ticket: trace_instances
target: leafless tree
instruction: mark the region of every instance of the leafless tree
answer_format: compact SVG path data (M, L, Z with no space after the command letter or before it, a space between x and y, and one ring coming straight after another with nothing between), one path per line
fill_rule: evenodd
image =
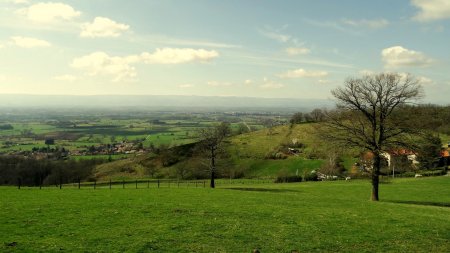
M219 150L222 144L224 139L229 135L231 131L228 123L222 123L219 125L214 127L201 129L199 133L200 143L203 150L206 151L209 161L210 183L210 187L215 188L216 165L216 161Z
M322 110L318 108L315 109L310 112L311 117L314 122L319 122L323 121L325 115L324 114L323 110Z
M360 148L366 151L373 153L373 167L371 171L372 191L371 199L378 202L379 177L381 165L382 153L394 148L404 147L408 144L411 131L411 127L407 125L403 126L393 115L398 107L418 99L422 97L422 90L419 80L409 75L402 75L395 73L380 73L382 74L367 75L361 78L351 78L346 80L344 86L334 89L331 93L337 99L336 109L327 113L327 121L324 125L322 134L332 142L346 145L347 147Z

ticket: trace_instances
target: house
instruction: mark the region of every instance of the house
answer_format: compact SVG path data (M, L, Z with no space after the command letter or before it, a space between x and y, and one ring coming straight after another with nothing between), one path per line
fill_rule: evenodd
M442 149L440 153L440 156L444 158L450 157L450 153L448 149Z
M399 149L395 150L390 150L392 151L382 153L382 155L385 159L386 158L388 166L390 167L392 163L393 157L395 157L406 156L407 160L411 162L414 165L418 164L417 156L413 151L404 149Z

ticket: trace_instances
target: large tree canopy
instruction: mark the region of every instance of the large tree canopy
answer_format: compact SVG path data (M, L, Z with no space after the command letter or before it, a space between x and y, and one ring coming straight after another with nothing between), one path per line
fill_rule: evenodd
M327 113L328 119L326 125L326 129L325 136L332 141L352 147L361 148L374 154L374 158L372 172L372 200L378 200L378 187L382 153L391 149L401 147L405 147L408 143L408 135L413 129L407 125L401 124L393 115L400 106L418 99L422 96L422 90L419 81L410 75L402 75L395 73L382 73L375 75L367 75L361 78L351 78L346 80L344 86L332 90L332 94L337 100L337 109Z

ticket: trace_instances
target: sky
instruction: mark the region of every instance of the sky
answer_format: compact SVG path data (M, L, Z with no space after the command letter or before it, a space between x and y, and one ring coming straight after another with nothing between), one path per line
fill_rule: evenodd
M61 1L46 2L26 0L0 0L0 94L106 95L111 94L138 95L187 95L325 99L331 97L330 90L342 85L347 78L382 72L410 73L421 81L425 92L425 101L448 104L450 91L450 0L382 0L378 1L342 0L317 0L313 1L291 0L280 1L264 0L158 0L127 1L119 0Z

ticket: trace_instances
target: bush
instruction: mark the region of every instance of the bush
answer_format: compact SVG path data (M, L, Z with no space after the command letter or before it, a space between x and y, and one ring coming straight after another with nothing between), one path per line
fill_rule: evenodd
M276 180L275 179L275 183L287 183L296 182L300 182L302 181L302 177L300 176L278 176Z
M415 172L408 171L410 172L406 172L399 175L402 177L415 177L416 172L415 174Z
M283 153L279 152L269 152L269 153L265 155L265 159L269 159L278 160L286 159L288 156Z
M316 172L314 171L309 172L311 173L306 172L304 173L303 178L304 181L318 181L318 177Z
M423 176L438 176L445 175L447 173L445 169L446 168L443 168L438 170L424 171L418 172L418 174L421 174Z

